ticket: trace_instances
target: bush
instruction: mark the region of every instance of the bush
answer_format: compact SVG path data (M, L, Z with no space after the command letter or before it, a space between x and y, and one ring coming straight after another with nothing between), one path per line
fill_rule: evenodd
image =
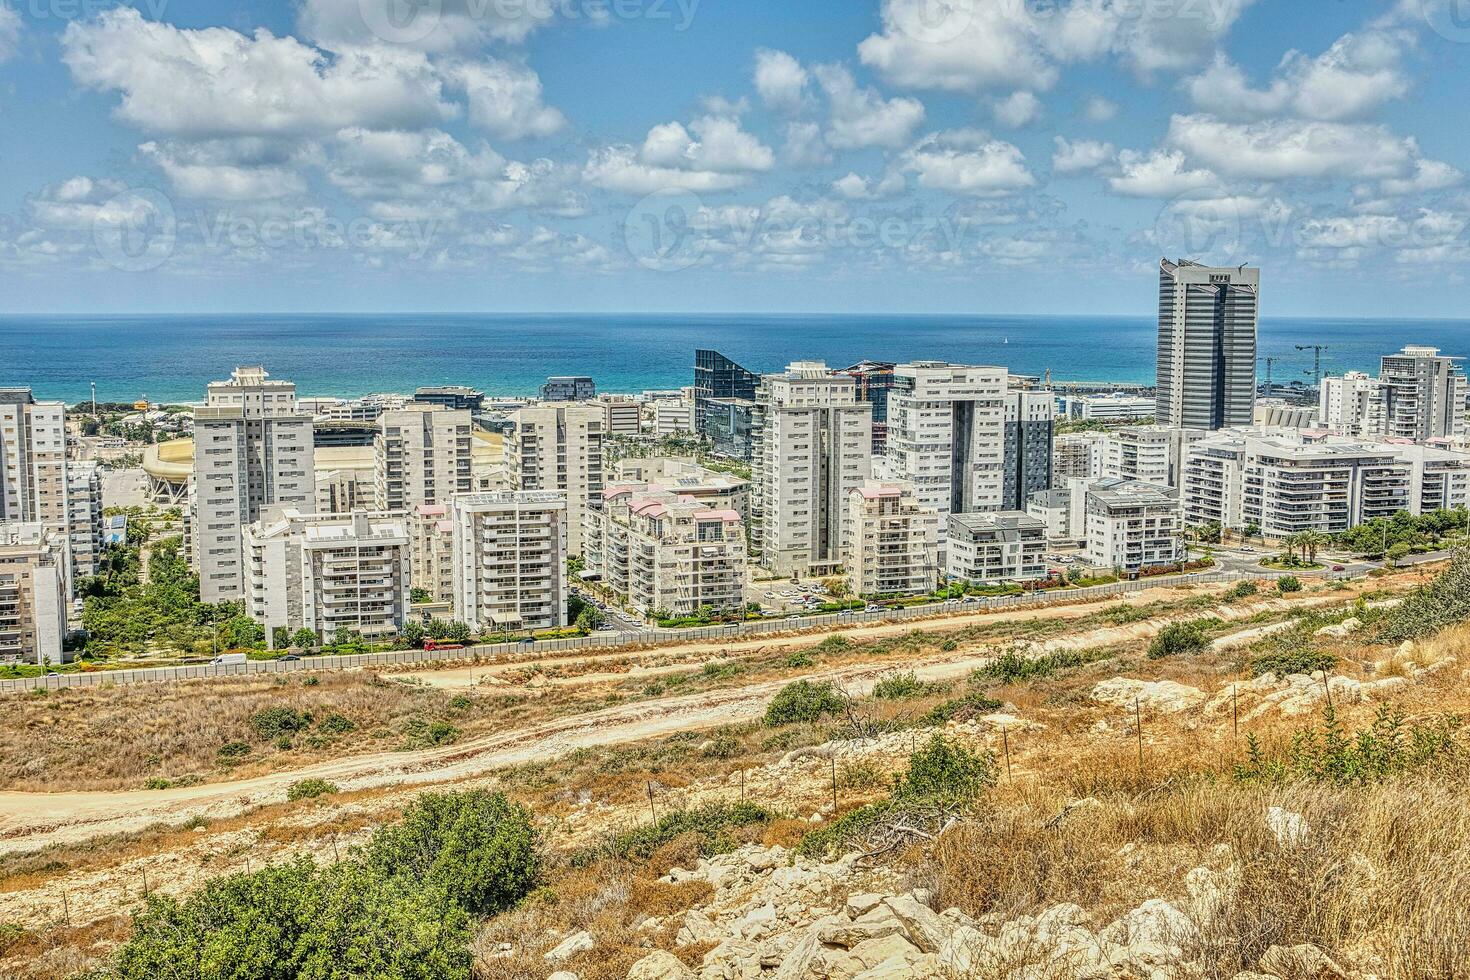
M1303 644L1291 649L1277 649L1252 658L1249 664L1252 675L1257 677L1270 672L1282 677L1292 674L1311 674L1317 671L1330 671L1338 663L1334 655L1317 650Z
M972 681L992 680L1007 684L1021 681L1047 678L1065 669L1081 666L1088 662L1088 657L1078 651L1058 651L1039 657L1029 657L1012 650L1007 650L971 673Z
M1417 639L1434 634L1448 626L1470 618L1470 552L1460 551L1456 555L1449 568L1429 583L1413 592L1386 618L1382 633L1384 639L1391 642Z
M734 804L713 803L690 809L678 810L665 814L655 823L613 836L601 844L580 852L572 858L575 866L586 866L603 857L647 860L658 850L675 839L687 834L697 835L700 855L706 857L732 850L738 845L732 831L742 828L767 825L777 818L777 814L756 804L742 801Z
M287 796L288 801L296 801L304 799L312 799L320 796L335 794L340 790L334 783L318 778L311 778L293 783L288 789Z
M1252 581L1241 581L1223 594L1223 598L1227 601L1236 601L1255 596L1259 590L1257 584Z
M250 716L249 723L261 739L270 739L304 730L310 724L311 718L310 713L302 713L293 708L285 706L274 706L261 709Z
M1165 626L1150 644L1147 655L1151 659L1159 659L1179 654L1196 652L1207 648L1210 643L1202 622L1197 621L1184 623L1172 623Z
M814 659L809 653L802 651L797 651L787 655L784 660L784 666L791 668L802 668L814 666Z
M455 793L425 793L407 810L402 821L376 831L367 849L366 862L383 875L403 878L430 892L441 894L474 916L488 916L508 909L532 889L540 873L538 838L527 811L498 792L475 791Z
M1276 587L1279 594L1284 596L1290 594L1300 592L1304 589L1302 583L1296 576L1284 576L1276 580Z
M964 721L999 710L1002 706L1001 701L976 693L970 693L961 697L944 702L932 708L920 718L919 724L926 726L941 726L951 720Z
M1345 733L1332 708L1325 708L1323 725L1297 731L1284 755L1268 756L1253 736L1248 736L1248 760L1236 769L1236 779L1245 782L1278 782L1293 778L1344 785L1366 785L1443 760L1456 753L1461 720L1455 715L1406 726L1403 715L1381 705L1370 728L1353 733Z
M921 682L913 671L886 676L878 681L873 688L872 695L877 700L909 700L942 693L948 688L944 683Z
M806 680L800 680L787 685L777 693L768 706L764 716L764 724L770 727L796 723L814 722L830 715L839 714L845 709L846 703L844 697L836 691L831 682L814 682Z
M318 727L320 731L335 734L341 734L353 731L357 726L352 720L339 713L334 712L327 715L319 722Z
M893 796L900 800L969 800L996 783L994 759L989 753L978 755L957 744L952 743L936 734L929 742L911 755L907 770L896 779Z
M217 753L219 758L227 760L240 758L250 753L251 749L250 744L240 741L232 741L221 746Z

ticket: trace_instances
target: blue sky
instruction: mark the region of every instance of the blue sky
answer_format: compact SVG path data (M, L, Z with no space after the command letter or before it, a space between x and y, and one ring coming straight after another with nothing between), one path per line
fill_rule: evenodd
M1274 315L1463 316L1467 298L1470 151L1462 116L1470 98L1470 4L1462 0L356 0L132 0L0 0L0 312L297 311L872 311L1150 314L1159 255L1263 266L1263 310Z

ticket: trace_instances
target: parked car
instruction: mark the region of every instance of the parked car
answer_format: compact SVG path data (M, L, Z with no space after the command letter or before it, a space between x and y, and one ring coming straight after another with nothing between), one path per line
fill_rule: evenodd
M300 656L292 654L287 654L277 658L278 662L296 662L301 660Z

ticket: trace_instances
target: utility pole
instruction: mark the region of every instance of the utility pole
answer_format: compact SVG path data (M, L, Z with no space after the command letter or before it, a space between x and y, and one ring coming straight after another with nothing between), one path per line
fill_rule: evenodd
M1321 375L1321 367L1322 353L1330 349L1327 345L1302 345L1298 344L1295 349L1301 352L1309 350L1314 351L1314 366L1311 374L1313 378L1314 387L1320 388Z

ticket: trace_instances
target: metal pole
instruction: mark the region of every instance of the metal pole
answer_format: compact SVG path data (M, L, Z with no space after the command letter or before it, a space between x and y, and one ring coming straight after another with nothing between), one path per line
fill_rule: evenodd
M831 760L832 786L832 810L835 817L838 807L838 797L836 775L836 759L834 755Z
M1013 777L1010 750L1009 752L1008 733L1006 728L1003 724L1001 731L1003 740L1004 754L1008 782L1013 782Z
M1135 697L1135 722L1137 741L1138 765L1140 775L1143 775L1144 763L1144 755L1142 729L1141 714L1141 707L1139 699Z

